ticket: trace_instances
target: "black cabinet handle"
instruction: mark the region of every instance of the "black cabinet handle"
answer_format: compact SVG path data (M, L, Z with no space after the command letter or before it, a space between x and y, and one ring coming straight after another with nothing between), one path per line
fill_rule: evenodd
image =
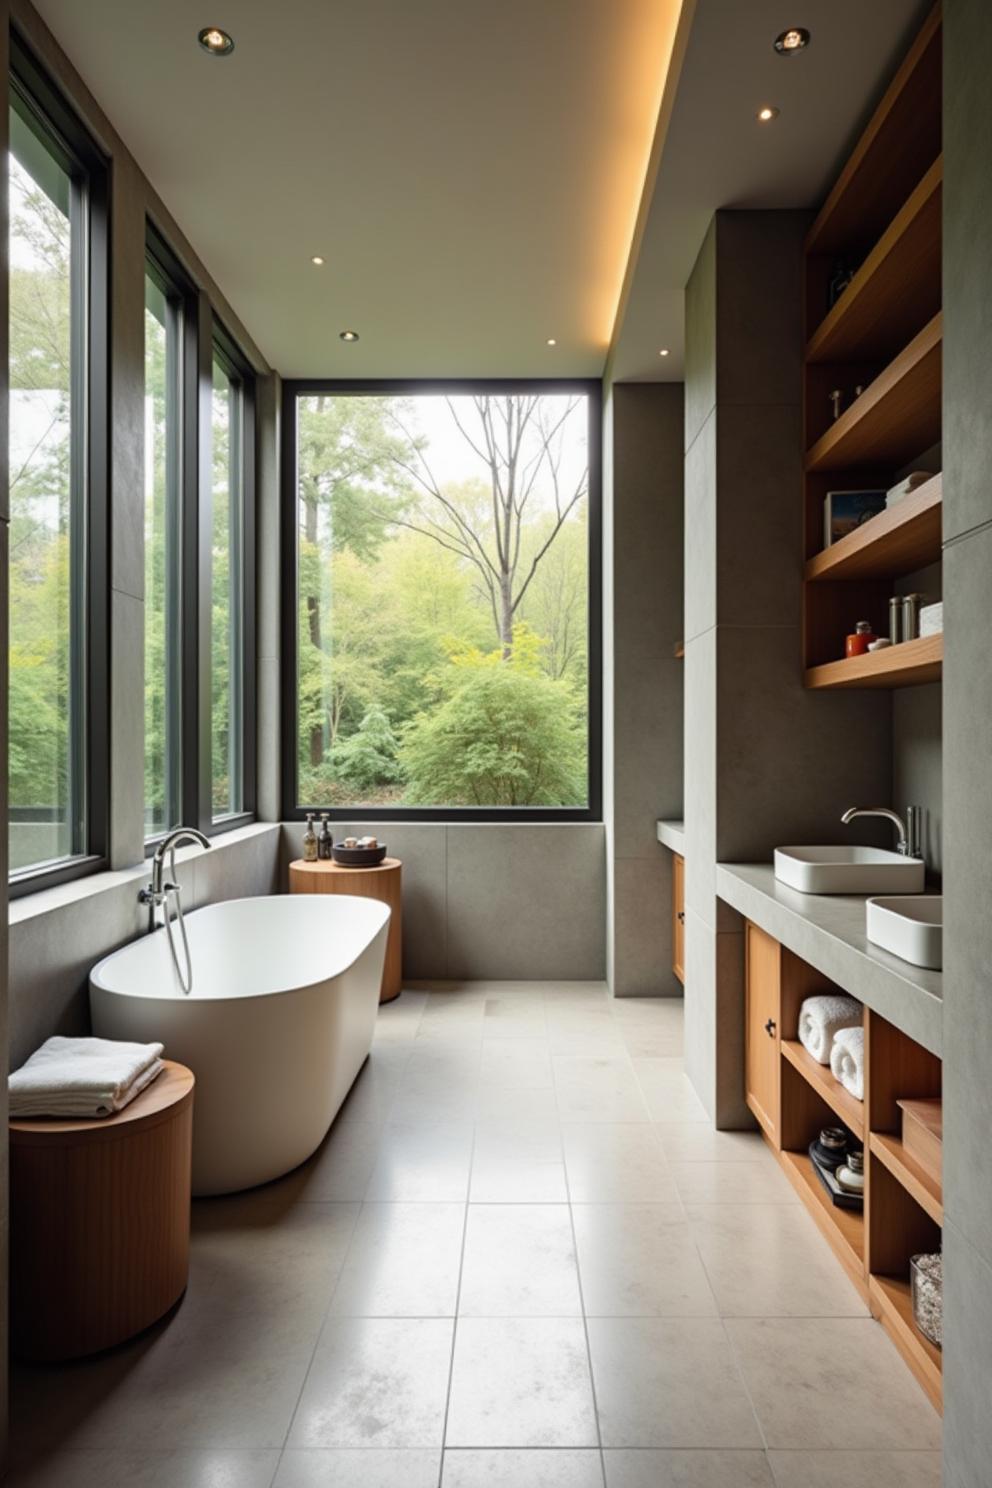
M684 924L685 920L685 911L678 911L676 916L679 923Z
M775 1021L769 1018L764 1026L766 1031L770 1037L774 1037L776 1026Z

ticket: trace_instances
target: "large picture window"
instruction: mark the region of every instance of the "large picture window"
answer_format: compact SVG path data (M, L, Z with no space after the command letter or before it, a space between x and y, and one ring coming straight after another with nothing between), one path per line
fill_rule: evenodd
M287 501L296 623L286 642L296 661L286 719L292 734L288 806L385 816L399 812L584 816L598 814L598 391L586 384L455 385L446 390L384 385L346 388L330 384L289 388L284 433L296 445Z
M106 714L105 595L102 582L105 500L105 438L99 417L106 411L106 280L103 163L61 106L48 110L49 87L15 45L8 162L10 387L9 420L10 520L9 619L9 848L12 879L29 885L48 875L80 871L105 852L106 828Z

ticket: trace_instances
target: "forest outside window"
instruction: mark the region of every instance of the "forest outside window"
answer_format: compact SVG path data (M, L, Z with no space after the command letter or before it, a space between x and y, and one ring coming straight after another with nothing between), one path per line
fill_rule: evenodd
M296 631L286 639L296 655L294 694L287 704L287 726L295 730L295 779L287 779L288 806L369 815L545 816L577 820L599 813L598 395L590 384L453 384L446 390L393 386L295 386L288 394L287 425L297 455L288 499L297 600Z
M9 654L9 844L12 885L23 890L86 870L99 862L106 847L106 686L105 489L106 333L105 181L102 161L87 140L75 151L76 122L47 112L48 86L15 44L9 153L10 357L9 450L10 485Z

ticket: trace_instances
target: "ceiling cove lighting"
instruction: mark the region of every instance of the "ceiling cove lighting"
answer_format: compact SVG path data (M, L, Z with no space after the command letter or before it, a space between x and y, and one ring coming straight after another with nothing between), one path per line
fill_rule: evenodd
M339 332L339 339L346 343L352 343L357 342L360 338L358 332L350 329L346 329Z
M777 107L767 105L760 108L757 113L757 119L761 122L770 122L779 116L780 111Z
M212 55L217 56L229 55L234 49L234 40L228 33L217 27L211 26L200 30L198 34L198 42L203 49Z
M779 55L788 56L796 55L807 47L810 41L810 32L804 28L794 27L786 30L779 35L773 43L774 49Z

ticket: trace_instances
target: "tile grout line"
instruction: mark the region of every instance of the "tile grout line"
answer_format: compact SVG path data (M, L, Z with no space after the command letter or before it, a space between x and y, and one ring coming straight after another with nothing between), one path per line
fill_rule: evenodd
M475 1158L476 1132L476 1123L473 1122L471 1151L466 1184L461 1247L452 1323L451 1346L447 1387L441 1437L437 1488L442 1488L447 1444L447 1434L453 1381L459 1317L459 1310L463 1276L471 1191L472 1176Z
M574 1211L563 1140L562 1153L570 1225L583 1330L585 1341L591 1393L596 1429L600 1467L604 1488L607 1488L606 1469L599 1409L595 1381L587 1316L574 1215Z

